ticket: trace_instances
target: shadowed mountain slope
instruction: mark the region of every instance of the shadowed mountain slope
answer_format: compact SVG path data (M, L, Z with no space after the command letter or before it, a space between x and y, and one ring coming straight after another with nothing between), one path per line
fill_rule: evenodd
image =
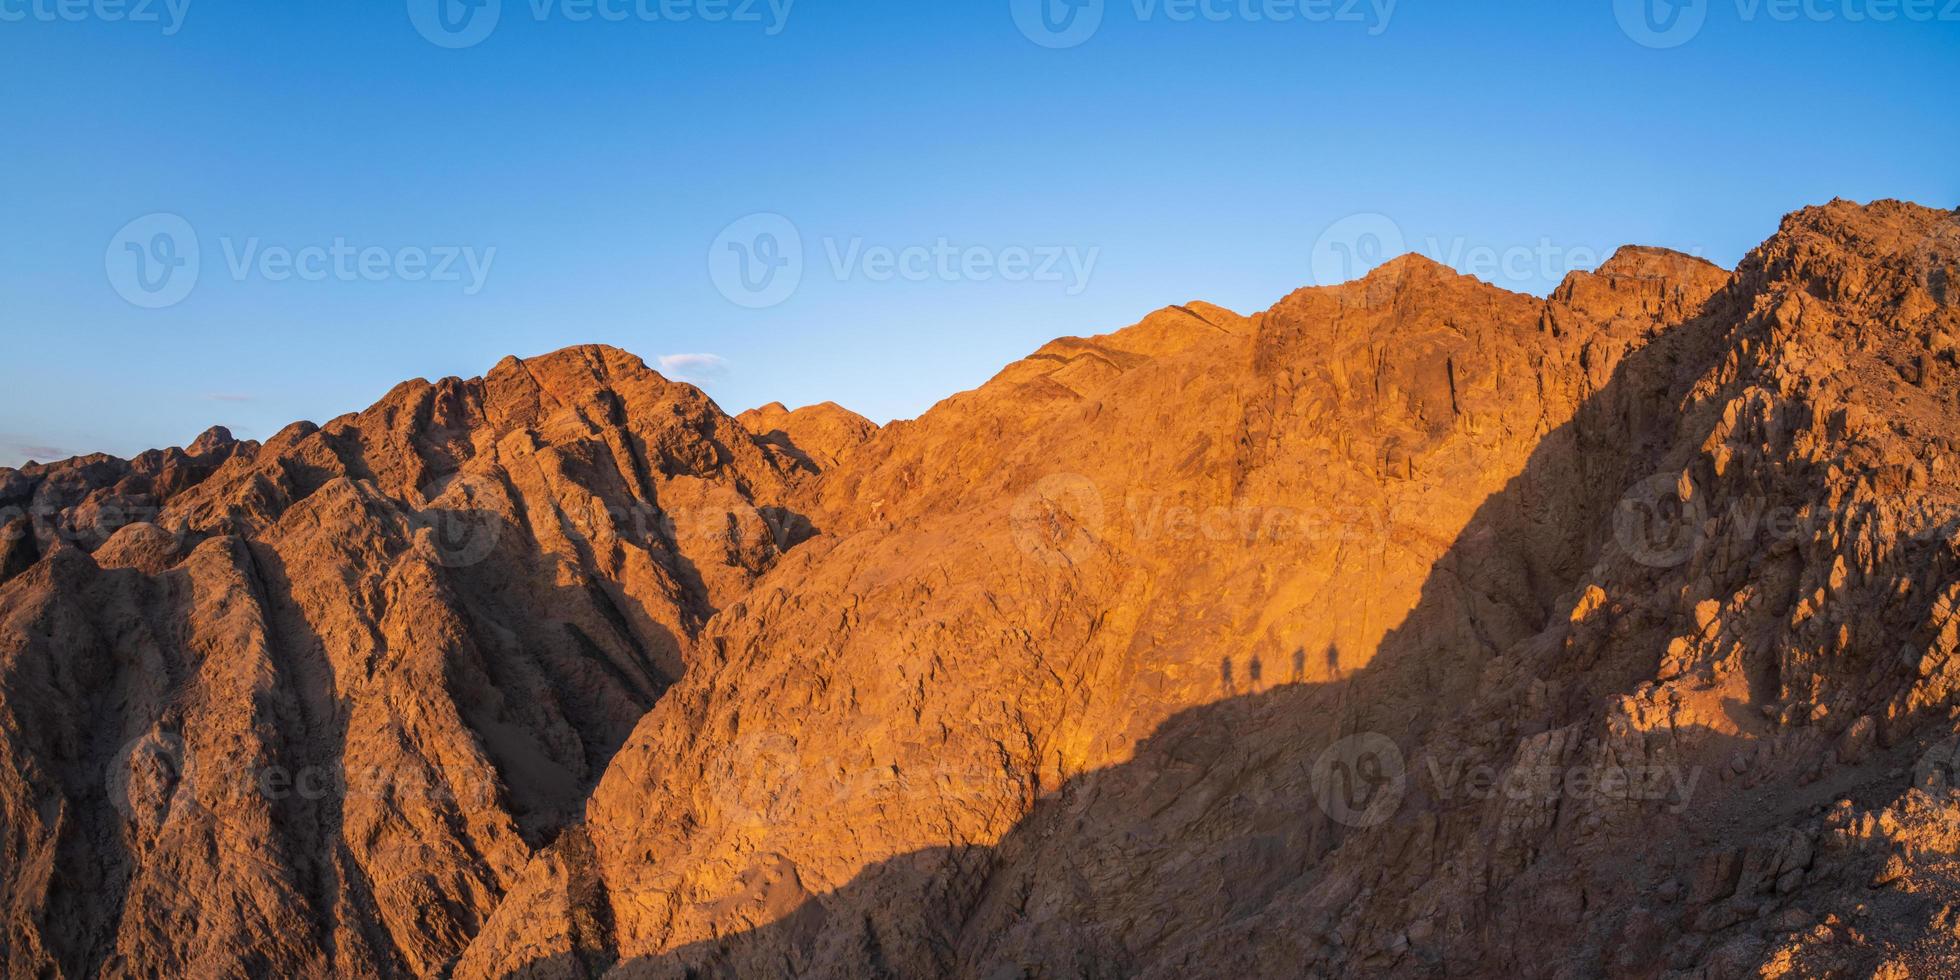
M9 548L28 556L0 589L0 890L10 911L2 941L10 974L111 975L436 975L448 967L538 847L578 814L588 790L634 724L693 659L693 634L780 556L785 471L696 389L663 381L631 355L595 346L500 364L482 380L405 383L372 408L319 427L295 424L262 446L217 438L129 463L97 458L3 474L8 505L19 514Z
M137 465L98 460L0 476L7 495L58 502L0 590L0 824L10 970L518 977L1892 976L1955 971L1955 649L1960 646L1960 477L1955 461L1960 216L1899 203L1833 204L1797 213L1733 274L1665 250L1630 248L1538 301L1407 256L1345 287L1303 290L1251 318L1191 303L1103 337L1061 339L918 419L877 428L832 406L726 415L615 351L587 348L500 366L482 381L404 387L370 412L314 430ZM207 776L210 759L240 771L382 768L380 791L280 792ZM159 517L88 542L107 503L140 497ZM641 534L609 508L674 516Z

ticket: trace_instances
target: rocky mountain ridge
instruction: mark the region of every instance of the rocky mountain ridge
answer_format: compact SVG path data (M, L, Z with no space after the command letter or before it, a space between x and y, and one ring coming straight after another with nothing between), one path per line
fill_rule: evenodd
M915 420L876 427L832 405L725 415L705 397L606 347L503 362L481 380L408 383L367 411L251 445L215 431L185 450L0 472L0 510L15 510L0 558L0 954L11 974L543 977L1930 976L1960 970L1954 654L1960 631L1960 479L1955 460L1960 215L1891 202L1798 211L1733 273L1667 250L1629 248L1540 301L1405 256L1346 286L1301 290L1253 317L1189 303L1107 336L1058 340Z

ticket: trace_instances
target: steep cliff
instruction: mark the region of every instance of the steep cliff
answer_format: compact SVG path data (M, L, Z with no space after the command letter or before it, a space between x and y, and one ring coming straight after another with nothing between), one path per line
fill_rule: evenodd
M0 866L9 972L592 977L1934 976L1959 971L1960 763L1960 424L1960 215L1895 202L1799 211L1733 273L1667 250L1629 248L1540 301L1405 256L1346 286L1303 290L1253 317L1194 302L1101 337L1061 339L915 420L877 427L833 405L723 415L703 395L600 347L501 364L482 380L405 385L368 412L252 445L216 433L186 451L0 472L0 504L18 510L0 568Z

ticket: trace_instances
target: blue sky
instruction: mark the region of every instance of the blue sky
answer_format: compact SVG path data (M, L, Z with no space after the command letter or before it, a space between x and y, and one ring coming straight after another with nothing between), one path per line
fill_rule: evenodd
M479 375L502 356L604 341L668 363L731 409L833 399L880 420L912 416L1058 335L1104 332L1191 298L1252 312L1300 286L1362 270L1397 241L1510 288L1539 293L1627 242L1679 247L1730 266L1789 210L1836 196L1960 204L1960 4L1952 0L1643 0L1466 3L1452 0L1118 0L1042 17L1031 1L480 0L496 7L434 9L434 0L265 3L240 0L0 0L0 340L0 461L183 444L214 422L250 438L366 406L403 378Z

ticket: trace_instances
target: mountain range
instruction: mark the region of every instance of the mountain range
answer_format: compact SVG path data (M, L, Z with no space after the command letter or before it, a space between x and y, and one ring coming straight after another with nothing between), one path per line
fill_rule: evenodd
M1485 977L1922 977L1960 974L1960 211L1837 201L1797 212L1732 271L1665 249L1629 247L1537 299L1405 255L1346 285L1303 289L1251 316L1192 301L1102 336L1061 338L915 419L878 426L834 404L730 413L624 351L595 345L498 363L479 379L404 382L367 410L248 442L214 428L186 447L0 469L0 962L16 977L886 978Z

